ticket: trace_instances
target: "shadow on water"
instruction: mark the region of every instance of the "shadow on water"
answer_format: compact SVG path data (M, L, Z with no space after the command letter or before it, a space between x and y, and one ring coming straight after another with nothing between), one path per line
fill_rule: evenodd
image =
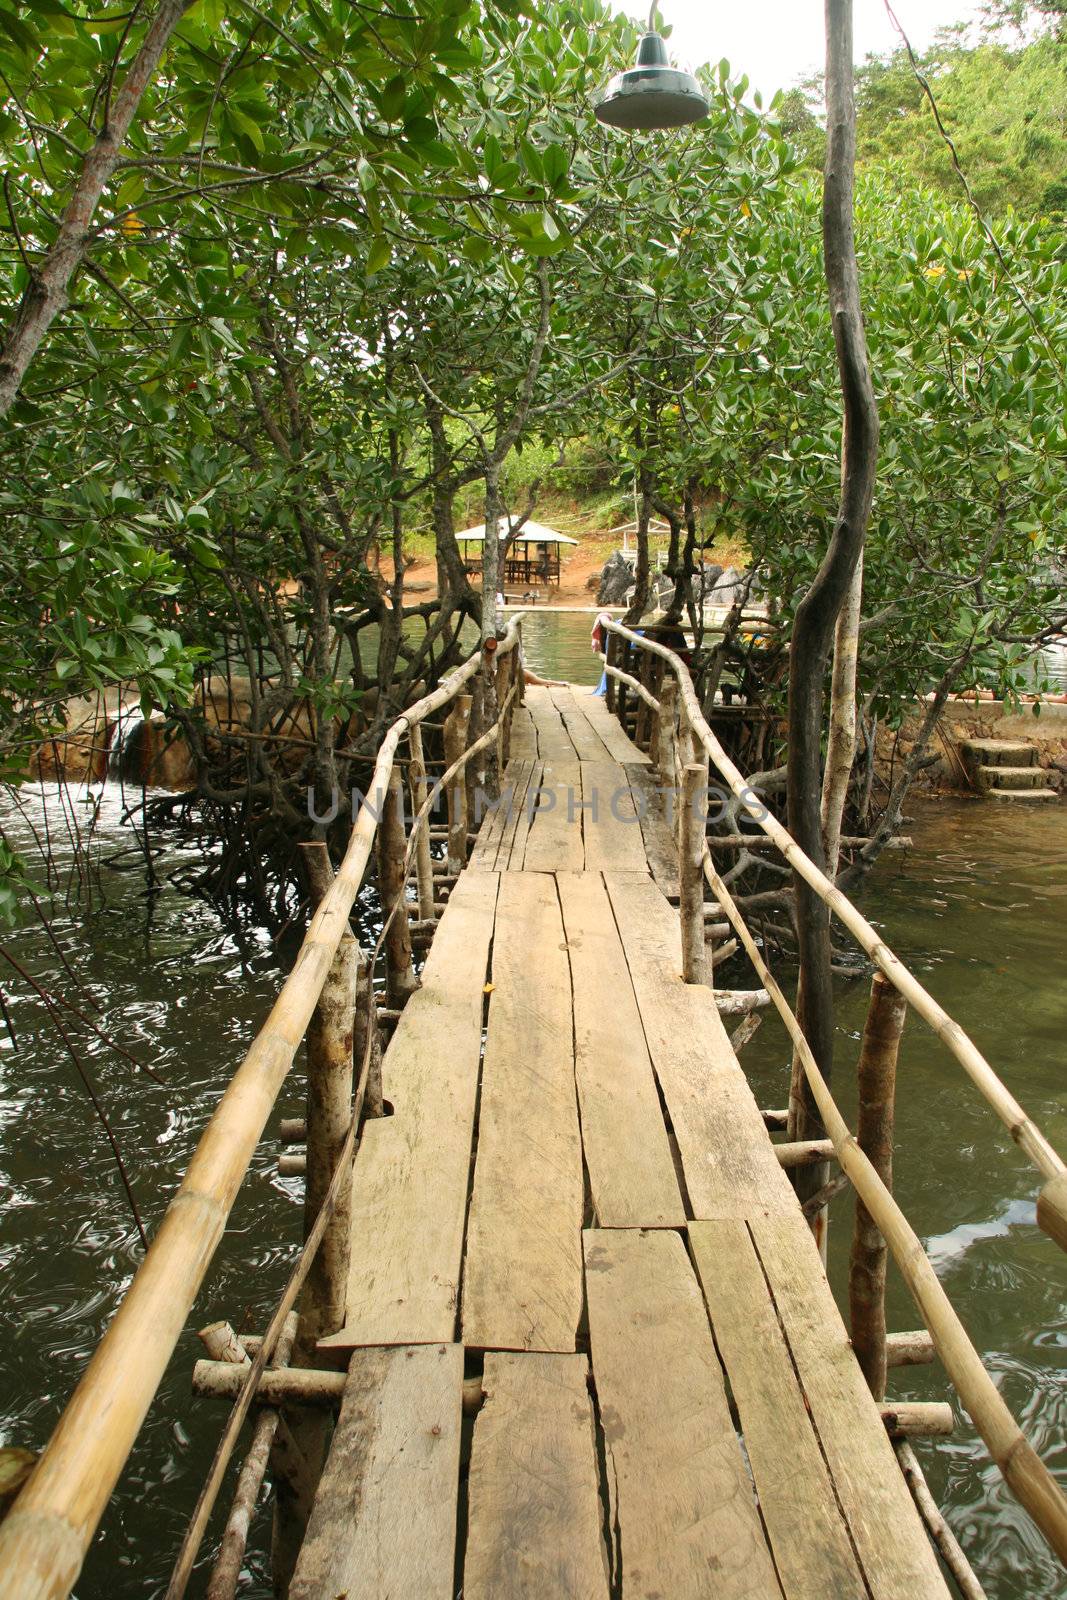
M51 901L54 930L72 979L38 925L28 921L4 941L46 988L71 993L75 982L98 1000L100 1026L165 1078L155 1085L83 1029L79 1044L110 1112L148 1228L156 1225L205 1122L276 992L279 967L266 937L237 946L210 909L166 885L181 851L161 856L162 890L146 899L142 875L100 864L91 905L64 905L62 887ZM1067 963L1067 818L1058 807L1038 815L947 801L915 818L913 853L885 857L865 895L866 910L947 1008L961 1020L1061 1151L1067 1150L1067 1084L1063 1072ZM0 1029L0 1170L5 1214L0 1249L9 1287L0 1307L3 1384L0 1407L4 1443L42 1445L139 1260L139 1247L113 1159L41 1002L4 978L17 1043ZM1035 1176L953 1061L914 1020L905 1035L899 1082L897 1192L1006 1397L1051 1467L1067 1478L1067 1263L1034 1226ZM217 1403L192 1400L189 1384L198 1342L186 1331L76 1590L82 1600L129 1600L160 1594L223 1422ZM987 1461L965 1418L953 1439L919 1450L933 1487L995 1600L1049 1600L1062 1593L1062 1575ZM268 1138L258 1152L194 1315L194 1327L225 1315L243 1330L261 1330L295 1250L301 1223L301 1183L275 1174L276 1145ZM762 1105L783 1104L788 1054L776 1022L769 1017L743 1057ZM4 815L8 835L25 842L46 817L59 863L70 857L54 787L26 791L27 817ZM863 980L842 987L837 1085L844 1109L868 992ZM528 657L543 671L570 677L580 649L590 668L587 617L570 617L565 638L541 647L529 634ZM102 859L131 846L117 788L104 789L95 833ZM937 1367L895 1372L890 1393L902 1398L942 1399L947 1387ZM842 1286L851 1206L842 1198L831 1226L833 1278ZM890 1326L914 1328L917 1316L898 1279L891 1285ZM300 1114L299 1068L279 1101L278 1115ZM269 1594L268 1576L257 1559L248 1595Z

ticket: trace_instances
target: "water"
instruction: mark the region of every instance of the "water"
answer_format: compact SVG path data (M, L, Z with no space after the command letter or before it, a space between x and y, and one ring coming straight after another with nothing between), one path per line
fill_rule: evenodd
M280 974L266 938L238 946L209 911L168 886L147 899L130 830L120 825L120 790L102 790L91 904L65 906L63 878L53 884L50 915L72 978L33 919L1 942L49 990L86 1008L86 991L99 1002L98 1025L167 1080L153 1084L68 1014L66 1024L105 1101L149 1230L156 1224L217 1097L264 1015ZM962 1021L1061 1151L1067 1150L1067 1083L1063 1071L1067 920L1067 818L1059 807L1036 812L951 800L921 809L911 826L916 849L885 856L863 898L866 911L942 1002ZM0 980L18 1043L0 1029L0 1176L4 1219L0 1242L8 1289L0 1305L0 1434L6 1444L42 1445L140 1257L137 1237L112 1158L47 1010L5 964ZM1033 1225L1036 1177L948 1054L913 1020L905 1036L899 1084L897 1191L979 1349L1047 1462L1067 1481L1067 1263ZM182 1340L76 1591L85 1600L129 1600L160 1594L224 1419L217 1402L193 1401L188 1380L199 1346L191 1331ZM919 1449L931 1482L994 1600L1053 1600L1063 1579L963 1418L954 1439ZM194 1328L224 1315L245 1331L263 1328L300 1232L300 1183L274 1174L275 1147L269 1140L257 1155L191 1323ZM588 651L589 617L568 616L554 642L544 613L527 635L527 658L545 673L573 677ZM784 1104L788 1053L776 1022L769 1017L743 1057L762 1105ZM5 813L4 830L26 844L45 821L59 863L71 862L70 829L54 787L26 791L27 820ZM848 1083L866 1002L866 981L842 987L838 1081L841 1104L851 1113ZM948 1398L947 1384L936 1367L893 1373L890 1394L902 1398ZM839 1286L850 1225L850 1201L840 1199L831 1226L833 1276ZM905 1290L891 1283L890 1326L902 1330L919 1324ZM295 1075L279 1105L279 1115L299 1114L300 1082ZM248 1594L267 1595L267 1576L257 1564ZM164 876L183 859L172 849L156 864Z

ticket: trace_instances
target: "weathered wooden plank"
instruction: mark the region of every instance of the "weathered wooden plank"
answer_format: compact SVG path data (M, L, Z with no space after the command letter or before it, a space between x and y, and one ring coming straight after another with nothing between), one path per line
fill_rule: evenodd
M330 1347L448 1342L454 1338L483 1022L483 993L499 880L491 873L465 873L456 885L436 933L422 977L422 986L405 1007L383 1060L383 1093L394 1109L391 1116L367 1123L353 1173L352 1229L346 1326L324 1343Z
M603 881L598 874L560 874L557 879L570 962L574 1000L575 1067L581 1110L581 1130L595 1218L601 1227L683 1226L685 1217L652 1067L624 953Z
M482 1385L486 1395L474 1427L469 1484L469 1523L463 1588L464 1600L608 1600L609 1591L587 1360L584 1355L488 1353Z
M570 762L544 761L537 793L538 805L532 815L521 862L523 870L528 872L581 871L585 861L581 805L581 773L572 753ZM510 865L513 871L518 863L514 848Z
M667 898L677 901L679 894L678 856L676 839L671 820L677 796L671 797L669 809L667 797L659 790L657 775L651 767L629 763L623 768L632 791L640 824L647 861L658 887Z
M586 871L645 872L649 870L642 832L625 769L615 762L583 763L580 768L582 791L582 810L581 814Z
M336 1429L289 1594L292 1600L382 1600L386 1595L402 1600L450 1600L453 1595L464 1353L458 1345L359 1350L353 1356Z
M604 1438L614 1525L621 1547L615 1554L624 1600L687 1600L780 1597L781 1593L764 1537L752 1487L735 1433L704 1304L680 1237L671 1231L588 1231L584 1237L592 1363Z
M515 807L505 826L497 854L497 866L500 871L521 867L525 852L526 842L533 817L533 809L541 782L543 769L540 762L535 761L530 764L529 773L522 795L522 803Z
M750 1228L813 1421L872 1596L874 1600L943 1600L949 1594L875 1404L853 1353L812 1236L798 1209L788 1214L751 1216Z
M580 709L604 743L612 757L621 763L650 764L650 757L635 744L623 730L620 723L608 710L604 700L591 692L587 694L577 693L575 699Z
M464 1344L476 1348L573 1352L582 1303L580 1232L585 1198L574 1072L570 974L555 879L542 873L502 874L492 958L492 990L483 1066L478 1143L463 1284L462 1321Z
M605 880L620 931L650 1054L668 1108L682 1162L692 1217L746 1216L754 1204L799 1215L795 1193L775 1156L762 1117L721 1022L711 990L701 985L686 985L681 978L680 928L677 914L650 878L606 874Z
M553 688L550 692L552 700L560 714L566 731L572 743L576 757L581 761L603 762L612 760L611 754L580 708L573 689L568 688Z
M505 840L514 835L518 811L524 806L526 793L535 762L511 760L502 776L500 799L494 808L486 811L468 864L469 868L476 870L498 870L498 857ZM506 850L510 857L510 843Z
M577 758L574 746L568 735L559 711L551 697L551 691L546 688L532 687L527 690L526 702L536 729L539 758L545 763L576 764Z
M510 749L510 760L536 760L538 756L536 732L531 713L525 704L515 705L512 721Z
M689 1236L720 1356L725 1365L778 1574L788 1600L866 1600L868 1592L796 1374L759 1259L745 1221L728 1219L690 1224Z

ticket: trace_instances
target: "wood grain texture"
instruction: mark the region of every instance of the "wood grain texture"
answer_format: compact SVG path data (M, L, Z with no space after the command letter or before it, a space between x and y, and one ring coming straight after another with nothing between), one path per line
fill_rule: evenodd
M865 1600L868 1593L759 1260L746 1222L733 1219L690 1224L689 1236L719 1353L726 1369L777 1570L788 1600Z
M523 704L516 704L513 713L511 731L510 760L537 760L537 745L536 732L532 717L527 707Z
M539 757L543 762L569 764L578 762L578 755L564 725L562 717L552 698L552 691L542 687L528 687L526 703L535 726Z
M475 870L500 870L500 856L505 855L504 867L510 859L511 846L521 811L525 804L527 790L536 765L533 761L512 759L502 775L500 800L495 809L487 810L481 821L477 839L470 854L469 867Z
M483 1382L485 1398L474 1427L469 1483L469 1521L463 1588L464 1600L608 1600L609 1590L587 1359L584 1355L490 1353L486 1355Z
M650 878L609 874L604 876L623 942L650 1055L668 1108L681 1157L692 1217L701 1218L744 1217L753 1204L800 1215L795 1194L776 1158L761 1115L720 1020L711 989L682 982L679 917Z
M600 1227L683 1226L685 1216L652 1067L624 953L603 882L599 874L560 874L557 879L570 964L574 1002L575 1067L581 1111L582 1137L595 1218Z
M572 753L568 761L544 760L538 789L532 792L538 799L537 809L532 813L521 863L522 869L527 872L581 871L585 861L582 824L580 768ZM513 848L511 863L512 871L519 865Z
M500 872L520 868L524 858L526 842L533 817L533 808L542 779L543 770L540 762L535 761L530 764L528 777L523 790L522 803L515 807L505 826L497 853L497 866Z
M604 1437L613 1524L620 1547L614 1552L623 1600L698 1600L711 1595L717 1600L780 1600L781 1592L763 1534L752 1487L735 1433L703 1300L680 1236L666 1231L601 1230L584 1234L592 1365Z
M647 863L658 886L666 898L677 900L679 893L679 868L677 842L672 820L674 800L669 811L667 799L659 787L660 779L651 767L628 763L624 769L633 794L641 830Z
M571 982L555 879L543 874L502 874L492 962L492 991L483 1067L478 1143L463 1284L462 1321L464 1343L470 1348L573 1352L582 1303L580 1234L584 1203L584 1180L574 1072Z
M451 1600L453 1592L464 1352L456 1345L362 1350L353 1355L339 1419L289 1594L295 1600Z
M612 757L600 736L594 729L579 707L574 690L568 687L563 689L555 688L550 691L553 703L559 712L576 754L581 761L610 761Z
M949 1594L874 1401L861 1373L825 1275L813 1237L800 1213L751 1217L750 1230L774 1299L786 1340L872 1596L880 1600L943 1600Z
M583 761L580 766L582 806L581 815L586 871L648 872L648 864L642 831L625 769L615 762L604 761L593 763Z
M591 692L583 693L579 691L575 696L578 707L601 738L612 757L619 763L650 764L650 757L636 745L623 730L619 722L608 710L605 701Z
M404 1009L383 1060L383 1091L394 1115L368 1122L353 1170L351 1254L345 1327L323 1344L328 1348L448 1341L454 1339L482 1034L484 986L495 913L498 878L490 873L463 874L441 918L422 977L422 986Z

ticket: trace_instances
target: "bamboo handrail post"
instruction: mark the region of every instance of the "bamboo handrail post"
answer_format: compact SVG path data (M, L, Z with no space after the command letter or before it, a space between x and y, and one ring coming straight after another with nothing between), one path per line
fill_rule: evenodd
M652 710L647 700L641 695L637 705L637 718L633 738L639 749L649 750L652 722ZM653 673L653 658L646 652L641 652L640 664L635 675L643 688L652 696L655 691L651 681Z
M447 797L449 822L447 864L449 874L457 876L467 861L467 794L464 776L460 771L447 784ZM446 770L460 760L466 748L472 701L471 695L464 695L459 697L453 710L445 721L443 733Z
M891 1191L895 1087L897 1059L908 1003L879 971L872 978L871 995L859 1055L857 1141L887 1190ZM881 1400L885 1395L887 1362L885 1311L887 1245L858 1192L849 1264L849 1302L852 1345L875 1399Z
M384 1110L382 1086L382 1048L379 1010L375 1003L372 966L368 959L364 958L360 961L357 979L353 1031L353 1061L358 1064L365 1060L368 1031L372 1035L368 1070L363 1103L363 1116L367 1119L380 1117Z
M468 833L476 832L480 824L478 813L477 797L480 790L484 793L484 756L480 754L469 759L461 775L466 789L466 809ZM472 681L471 705L466 734L466 747L469 751L487 729L485 668L483 663L483 669Z
M705 941L703 893L703 860L707 797L708 765L705 761L687 763L683 770L682 794L680 798L681 842L679 866L682 951L682 975L685 983L704 984L708 977Z
M420 919L429 920L434 916L434 895L433 872L430 844L429 818L419 827L417 840L416 873ZM423 748L421 728L416 724L408 730L410 758L408 772L413 816L417 816L429 792Z
M665 788L673 788L676 782L675 759L675 725L677 702L676 684L673 677L667 677L660 688L659 697L660 708L655 720L656 736L656 768L660 785Z
M341 936L306 1035L307 1079L304 1235L310 1236L345 1144L352 1113L354 1018L360 962L359 943L349 932ZM285 1414L293 1449L280 1450L276 1436L270 1459L275 1488L272 1540L272 1564L275 1593L285 1594L296 1563L327 1450L330 1422L320 1413L298 1410ZM295 1347L296 1365L314 1364L318 1340L338 1330L344 1323L347 1290L351 1208L350 1184L345 1182L309 1271L301 1295ZM322 894L330 881L320 865L314 877Z
M394 769L390 775L382 802L382 812L378 830L378 876L383 915L388 918L395 907L399 907L389 924L385 938L386 984L390 1003L401 1007L419 986L413 964L409 921L407 913L404 860L406 843L403 788L399 772Z

